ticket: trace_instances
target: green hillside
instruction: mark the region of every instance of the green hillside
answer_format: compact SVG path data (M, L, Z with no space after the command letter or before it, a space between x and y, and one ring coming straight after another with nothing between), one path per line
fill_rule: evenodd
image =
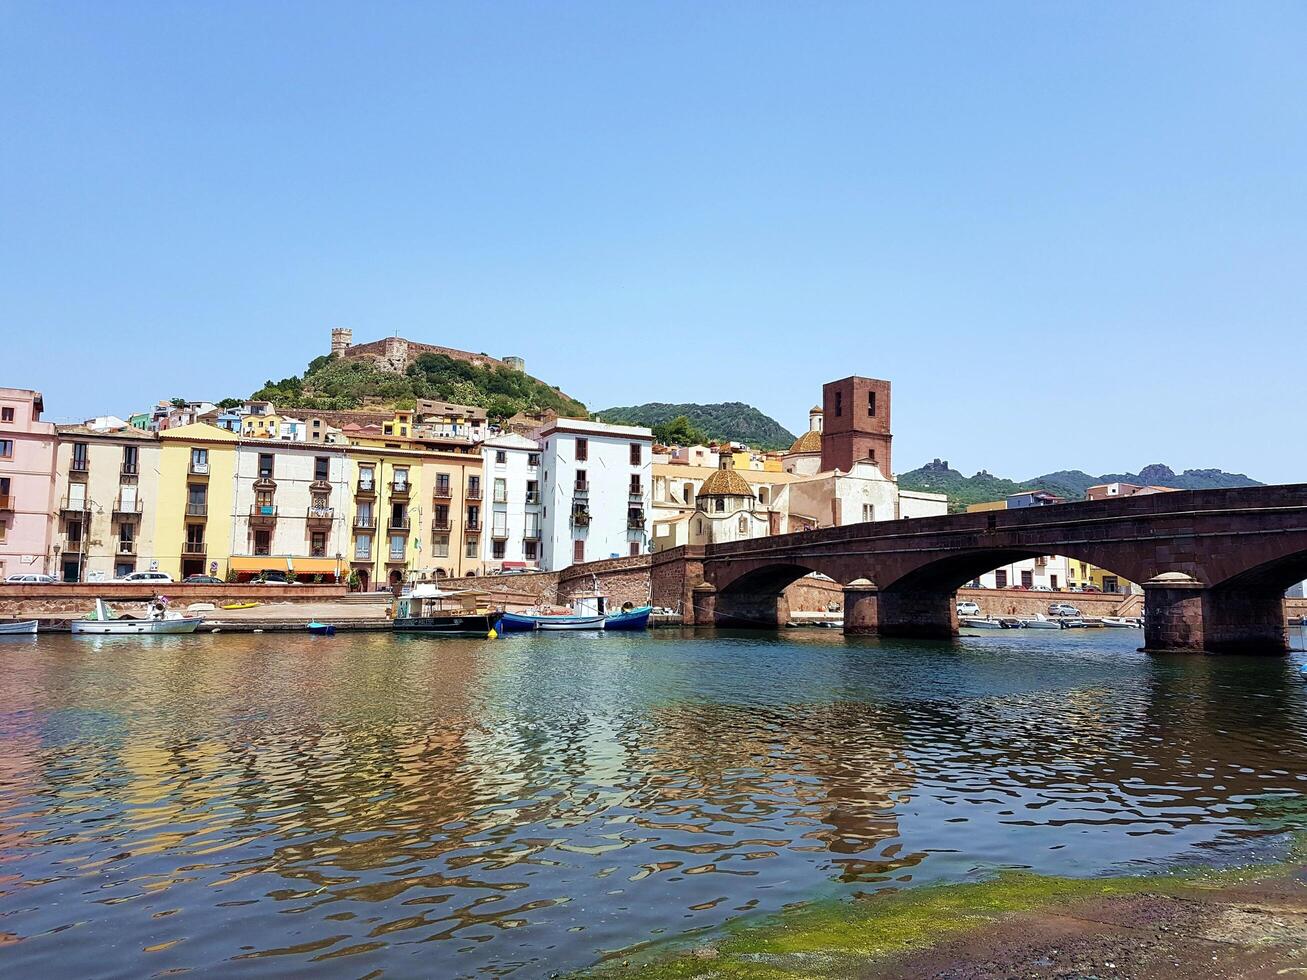
M565 417L587 417L585 406L545 383L524 374L501 367L482 367L438 354L427 353L418 357L403 376L383 371L370 362L326 355L313 359L303 375L268 382L251 397L270 400L280 409L337 410L361 408L412 408L418 398L442 400L485 408L492 420L501 420L518 412L552 410Z
M993 475L983 470L970 477L950 468L947 462L937 459L919 468L899 475L899 485L905 489L943 493L949 497L950 510L961 511L971 504L999 500L1023 490L1042 489L1073 500L1083 499L1087 488L1099 484L1117 482L1170 487L1180 489L1205 489L1262 485L1244 474L1235 474L1216 469L1188 470L1178 474L1163 464L1151 464L1135 474L1125 473L1094 476L1078 470L1058 471L1022 481L1015 481Z
M740 402L710 404L684 404L650 403L634 406L609 408L595 413L595 417L609 423L638 425L651 427L667 423L683 415L710 439L739 441L757 449L788 449L796 437L773 419L751 406Z

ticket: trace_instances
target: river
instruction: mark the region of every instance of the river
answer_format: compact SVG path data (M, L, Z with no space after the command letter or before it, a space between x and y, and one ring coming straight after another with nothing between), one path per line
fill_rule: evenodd
M983 878L1007 867L1078 877L1251 860L1282 847L1283 835L1251 818L1258 797L1302 793L1307 785L1307 692L1300 660L1144 656L1134 631L998 632L947 643L845 638L834 632L793 630L777 634L534 635L473 642L345 633L329 639L283 634L98 639L52 636L0 643L0 970L9 975L133 976L220 969L227 975L539 976L586 967L612 952L820 898Z

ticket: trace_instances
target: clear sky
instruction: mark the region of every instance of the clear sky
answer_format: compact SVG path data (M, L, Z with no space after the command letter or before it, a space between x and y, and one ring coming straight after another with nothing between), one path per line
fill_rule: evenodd
M3 319L3 384L42 389L53 420L135 411L159 398L242 396L327 351L331 326L351 326L357 343L391 334L528 360L528 370L598 408L647 401L748 401L799 432L823 382L856 373L893 380L897 467L907 470L933 457L1018 478L1071 466L1097 473L1162 463L1235 469L1267 481L1306 480L1307 366L1307 6L1300 3L378 3L0 3L0 315Z

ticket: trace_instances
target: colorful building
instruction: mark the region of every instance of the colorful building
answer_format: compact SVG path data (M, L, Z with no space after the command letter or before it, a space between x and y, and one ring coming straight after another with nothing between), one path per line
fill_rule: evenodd
M160 431L159 500L155 514L154 547L156 558L150 565L177 578L196 573L227 577L234 531L237 435L214 426L196 423Z
M42 421L43 399L39 391L0 387L0 580L9 575L32 573L54 574L57 569L52 550L52 519L54 500L56 432L53 424Z

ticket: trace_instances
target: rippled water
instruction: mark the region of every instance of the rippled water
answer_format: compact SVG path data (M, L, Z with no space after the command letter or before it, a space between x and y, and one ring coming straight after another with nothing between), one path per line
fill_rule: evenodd
M393 638L385 634L16 640L0 644L0 971L130 977L219 968L230 974L538 975L590 965L609 951L820 896L982 877L1003 866L1082 876L1143 866L1239 859L1273 842L1250 817L1253 797L1302 791L1307 770L1307 693L1297 661L1145 657L1133 632L1000 633L944 644L851 640L825 631L771 636L514 636L495 642Z

